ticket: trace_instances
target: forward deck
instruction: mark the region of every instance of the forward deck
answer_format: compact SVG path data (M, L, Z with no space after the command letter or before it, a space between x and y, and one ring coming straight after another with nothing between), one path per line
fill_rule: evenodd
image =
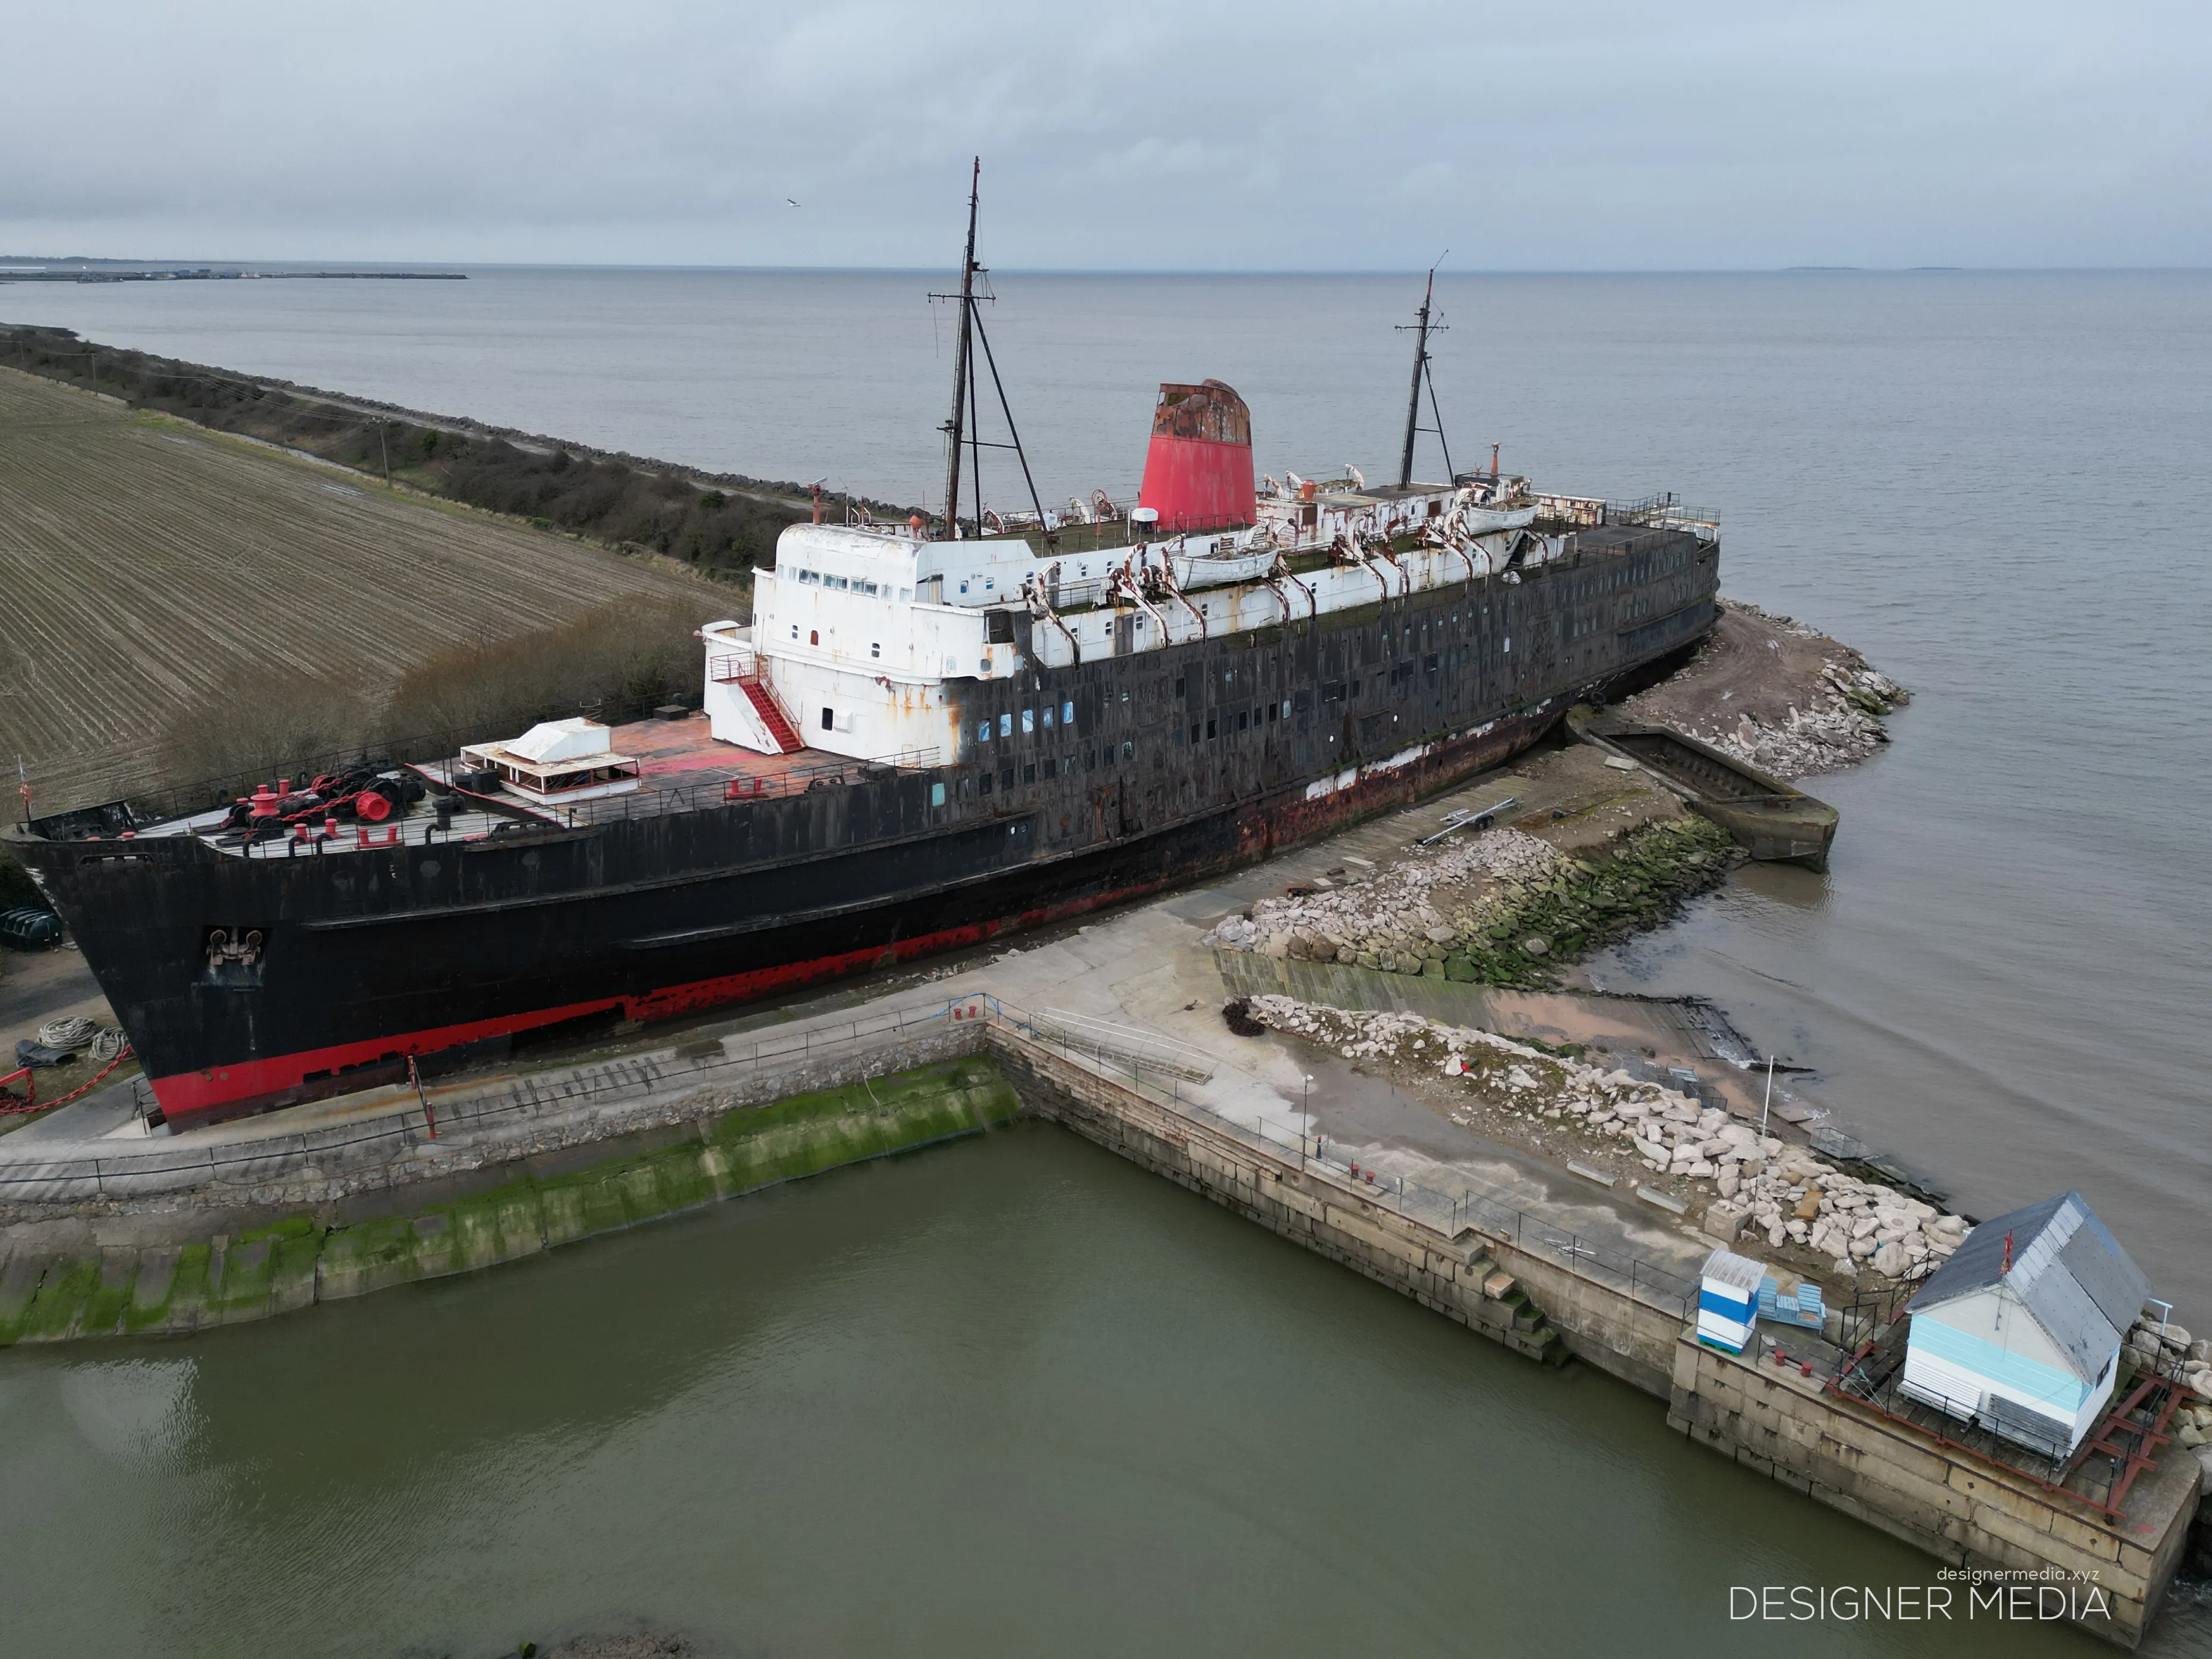
M430 796L379 824L345 823L328 831L319 823L296 825L293 833L255 842L227 827L228 807L177 818L136 831L140 839L191 836L231 856L260 860L315 857L407 846L428 847L520 833L538 826L571 828L842 787L890 769L933 763L933 757L915 756L864 763L809 748L776 756L757 753L713 739L703 712L677 720L649 719L611 728L613 748L639 763L640 784L633 792L568 803L537 803L503 789L486 794L461 789L452 783L459 757L386 769L386 776L410 771L435 787ZM457 804L447 822L441 823L435 803L442 793Z

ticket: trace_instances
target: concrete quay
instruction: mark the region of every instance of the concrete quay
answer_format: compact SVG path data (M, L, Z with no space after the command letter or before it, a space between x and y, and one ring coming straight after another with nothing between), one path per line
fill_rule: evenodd
M588 1234L568 1219L596 1206L605 1225L624 1224L837 1162L819 1139L808 1152L710 1165L751 1115L808 1090L871 1091L888 1073L989 1060L1024 1107L1537 1361L1581 1358L1666 1403L1673 1425L1742 1464L1916 1544L1954 1571L2091 1572L2103 1601L2081 1605L2082 1627L2126 1646L2138 1639L2185 1546L2199 1484L2197 1460L2172 1450L2115 1518L1824 1391L1817 1382L1714 1355L1686 1340L1697 1268L1711 1244L1678 1216L1455 1124L1378 1079L1278 1034L1239 1037L1224 1030L1220 1006L1260 965L1202 943L1220 916L1353 856L1388 857L1451 804L1442 800L1225 880L933 969L692 1029L629 1052L308 1107L183 1135L136 1139L127 1104L92 1100L0 1141L0 1320L31 1268L64 1253L125 1249L134 1237L196 1225L223 1236L218 1283L248 1233L312 1210L330 1235L362 1230L311 1281L306 1300L486 1265ZM302 1304L282 1241L264 1248L221 1316L253 1317ZM1553 1030L1574 1010L1493 996L1484 1005L1495 1030ZM860 1157L982 1127L991 1114L972 1111L926 1134L879 1135ZM1382 988L1403 999L1484 995L1398 975ZM1369 977L1333 969L1332 995L1376 990ZM252 1275L273 1259L293 1288L258 1290ZM446 1202L463 1190L499 1210L490 1219ZM1623 1004L1607 1016L1626 1023L1670 1018Z
M1744 1465L1895 1536L1960 1571L1952 1601L1964 1616L1972 1594L2062 1594L2072 1623L2124 1648L2138 1644L2185 1553L2199 1512L2202 1464L2177 1446L2136 1481L2118 1516L2081 1497L1941 1442L1804 1376L1796 1367L1719 1352L1685 1335L1675 1343L1668 1425Z

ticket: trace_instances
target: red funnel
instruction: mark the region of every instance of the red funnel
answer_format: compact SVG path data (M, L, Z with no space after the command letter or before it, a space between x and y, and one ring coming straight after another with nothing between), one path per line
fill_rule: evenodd
M1256 517L1249 410L1236 391L1218 380L1210 380L1199 386L1162 384L1138 504L1157 510L1163 531L1197 530L1250 525Z

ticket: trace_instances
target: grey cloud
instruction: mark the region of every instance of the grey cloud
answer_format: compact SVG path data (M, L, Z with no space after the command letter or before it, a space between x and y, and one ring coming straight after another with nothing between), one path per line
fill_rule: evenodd
M257 5L15 4L9 19L22 62L85 67L15 82L0 176L0 249L202 257L441 258L842 265L942 264L955 234L968 154L985 155L993 258L1004 266L1402 270L1449 246L1469 269L1686 268L1811 263L2033 264L2200 264L2212 250L2197 198L2212 122L2194 84L2212 28L2201 5L1626 3L1415 5L1128 3L1054 9L1005 0L811 6L400 3L361 11Z

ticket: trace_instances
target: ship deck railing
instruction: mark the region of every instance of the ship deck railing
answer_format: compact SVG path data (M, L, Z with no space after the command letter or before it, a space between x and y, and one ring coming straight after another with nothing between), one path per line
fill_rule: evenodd
M575 828L771 800L906 772L933 770L943 763L938 748L911 748L879 757L856 759L806 748L788 755L763 755L711 738L702 714L681 721L641 720L614 729L625 753L635 752L642 771L637 789L567 803L526 799L503 790L484 797L456 793L457 811L441 825L430 798L380 823L340 823L335 834L325 834L317 823L303 838L294 831L258 841L236 840L227 827L232 805L227 802L155 821L133 811L133 837L155 841L185 836L204 841L231 855L261 860L283 860L482 841L538 827ZM386 764L384 771L413 770L446 789L459 757L451 752L436 759Z

